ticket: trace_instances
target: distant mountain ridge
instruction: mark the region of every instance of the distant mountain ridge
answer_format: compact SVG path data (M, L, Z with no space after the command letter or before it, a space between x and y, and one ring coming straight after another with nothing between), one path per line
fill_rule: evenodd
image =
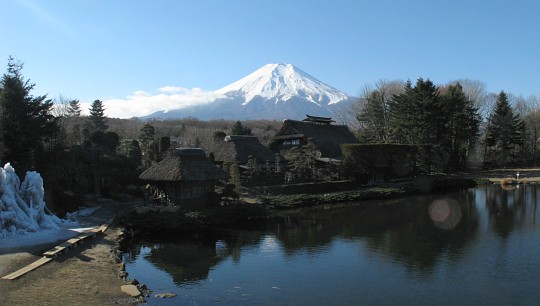
M161 111L142 117L146 119L168 119L190 117L195 117L202 120L219 119L246 120L265 119L276 120L304 118L306 114L318 116L332 117L332 111L338 104L351 101L352 97L318 80L307 73L290 64L267 64L247 76L220 89L215 92L224 97L210 103L166 111Z

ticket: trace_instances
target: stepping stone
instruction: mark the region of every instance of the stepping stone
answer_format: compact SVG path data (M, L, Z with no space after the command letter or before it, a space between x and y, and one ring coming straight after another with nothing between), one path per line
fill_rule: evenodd
M142 294L139 290L135 285L122 285L121 287L121 291L133 297L138 297L142 295Z

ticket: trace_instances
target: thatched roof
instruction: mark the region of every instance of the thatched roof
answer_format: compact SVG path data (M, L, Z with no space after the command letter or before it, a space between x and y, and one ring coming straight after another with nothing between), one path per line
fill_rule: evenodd
M216 160L223 161L237 162L241 164L247 163L249 156L253 156L260 162L265 162L266 160L275 161L275 154L272 150L260 143L256 136L236 135L225 136L224 141L219 143L214 153Z
M288 120L284 120L283 125L279 131L275 135L274 140L280 142L285 140L298 139L302 139L306 144L310 139L321 153L321 157L341 157L342 153L340 145L347 143L359 143L358 139L352 134L346 125L322 124L315 123L308 121Z
M228 175L209 161L206 156L204 150L197 148L185 148L174 150L171 155L167 157L157 164L149 168L140 174L139 178L143 180L160 181L202 181L227 179Z
M308 122L312 122L320 124L330 124L336 121L328 117L322 117L307 115L306 113L306 118L301 121Z

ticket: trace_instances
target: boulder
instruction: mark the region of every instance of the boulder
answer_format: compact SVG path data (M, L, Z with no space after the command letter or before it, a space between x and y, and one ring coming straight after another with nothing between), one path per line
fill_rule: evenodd
M138 297L142 295L142 294L137 287L138 286L132 285L122 285L121 287L121 291L133 297Z

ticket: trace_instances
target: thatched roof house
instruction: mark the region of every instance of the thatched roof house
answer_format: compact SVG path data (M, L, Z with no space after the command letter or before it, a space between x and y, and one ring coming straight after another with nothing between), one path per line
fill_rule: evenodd
M139 175L140 180L148 181L163 191L169 200L178 205L190 200L199 199L209 192L214 192L215 184L218 180L224 180L229 177L225 172L214 165L208 159L204 151L198 148L185 148L175 150L167 157L157 164L149 168Z
M293 147L307 144L308 140L312 142L319 153L319 157L338 158L342 158L341 144L350 143L359 143L358 139L352 134L346 125L337 125L332 122L336 122L330 118L310 116L306 115L307 117L301 121L287 119L283 121L283 125L273 138L273 148L278 149L280 153L286 157L287 151Z
M256 136L236 135L225 136L224 141L220 142L216 148L214 154L216 161L237 162L240 164L246 164L250 156L254 158L259 162L263 162L267 161L274 162L276 159L276 153L261 143Z

